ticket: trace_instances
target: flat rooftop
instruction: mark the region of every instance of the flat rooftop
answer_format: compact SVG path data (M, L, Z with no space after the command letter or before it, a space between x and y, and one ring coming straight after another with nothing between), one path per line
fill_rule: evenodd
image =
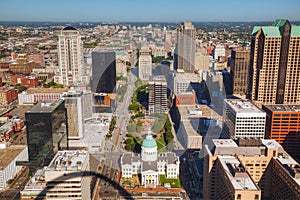
M22 192L30 191L34 191L38 192L42 191L46 188L45 175L45 169L38 169L34 175L30 179L25 186Z
M249 175L246 171L246 170L241 164L239 160L233 156L220 156L218 157L225 172L228 178L235 190L260 190L256 185Z
M239 99L224 99L225 103L229 106L237 113L265 113L265 112L261 110L256 106L249 101L247 101Z
M27 146L23 146L17 145L19 146L11 146L4 149L0 149L0 170L2 170L18 156L18 154Z
M76 150L74 151L59 151L55 156L49 165L47 169L47 170L54 171L80 171L85 169L82 169L83 165L88 157L88 152L86 151Z
M186 131L189 136L197 136L202 138L202 136L195 130L190 122L191 121L183 121L183 124Z
M69 89L67 88L29 88L25 91L29 94L44 93L50 94L51 93L55 93L62 94L64 92L68 92Z
M181 117L181 120L187 120L191 118L200 118L215 119L219 119L222 117L217 113L213 110L213 109L206 105L202 105L202 104L200 105L178 105L178 107L177 107Z
M25 113L50 113L54 111L63 101L63 100L59 99L61 100L48 100L40 102L34 106L28 111Z
M263 106L270 110L274 112L300 112L300 107L299 103L298 105L288 105L276 104L273 104L269 105L265 105Z
M238 147L237 143L231 139L212 139L213 143L214 143L215 147Z

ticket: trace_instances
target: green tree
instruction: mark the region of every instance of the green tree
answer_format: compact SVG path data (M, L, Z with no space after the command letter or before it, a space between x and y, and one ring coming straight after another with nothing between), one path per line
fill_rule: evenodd
M27 88L25 86L19 85L21 86L17 86L17 90L19 94L20 93L26 90Z

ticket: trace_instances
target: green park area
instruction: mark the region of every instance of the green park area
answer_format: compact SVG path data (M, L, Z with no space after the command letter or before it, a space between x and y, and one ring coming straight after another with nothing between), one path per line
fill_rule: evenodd
M172 189L173 188L179 188L181 187L180 183L180 179L178 178L166 178L165 175L160 175L160 182L163 187L165 183L169 183Z

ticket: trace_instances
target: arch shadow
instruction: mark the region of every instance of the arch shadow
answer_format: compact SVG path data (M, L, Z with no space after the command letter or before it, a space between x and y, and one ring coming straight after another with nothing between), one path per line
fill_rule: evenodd
M63 183L68 180L75 177L94 177L98 179L103 180L107 182L112 185L115 189L117 189L121 197L128 200L134 200L134 199L130 193L129 193L122 187L114 181L113 181L106 176L100 174L92 171L83 171L79 172L69 173L63 176L61 176L56 179L58 181L55 181L55 179L51 181L51 186L49 187L45 187L45 189L44 190L40 192L38 196L46 195L48 189L54 188L57 185ZM92 200L92 197L91 198Z

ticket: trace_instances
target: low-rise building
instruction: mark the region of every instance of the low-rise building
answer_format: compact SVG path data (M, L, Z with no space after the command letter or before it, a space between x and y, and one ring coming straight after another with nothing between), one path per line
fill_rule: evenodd
M180 163L179 158L176 154L171 152L165 153L158 153L157 148L157 144L152 135L151 136L151 131L148 131L148 135L147 135L142 144L142 150L141 154L124 153L121 158L121 170L123 178L132 178L133 175L141 174L141 184L145 187L155 187L160 185L160 174L168 178L179 178L179 165Z
M15 89L11 87L12 88L1 88L0 91L0 104L3 105L7 105L9 104L18 98L18 94L16 90Z
M7 188L7 184L8 180L13 179L22 168L24 166L20 166L15 163L18 161L28 161L28 151L27 146L19 145L7 147L5 143L1 143L0 148L1 161L0 164L0 190L4 190Z
M16 75L12 75L10 76L11 82L11 84L15 85L19 85L18 84L27 88L33 88L31 87L35 88L38 87L39 82L38 78L37 78L33 76Z

